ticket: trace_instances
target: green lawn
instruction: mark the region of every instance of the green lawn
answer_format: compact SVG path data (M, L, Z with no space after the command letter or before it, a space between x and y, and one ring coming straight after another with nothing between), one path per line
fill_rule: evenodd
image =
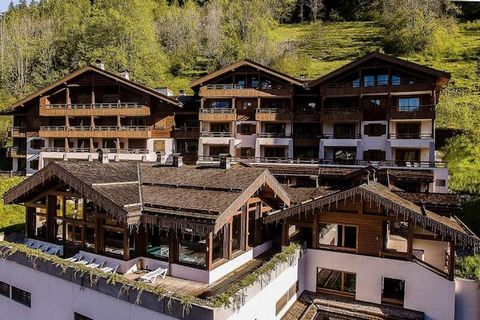
M22 181L25 178L21 177L11 177L4 175L0 175L0 193L2 198L0 202L0 233L3 228L8 227L14 225L23 224L25 221L25 211L24 207L16 205L4 205L3 200L3 195L8 189Z
M297 77L303 73L310 80L326 74L367 53L381 48L380 39L382 28L377 26L375 22L341 22L337 23L281 25L271 31L270 37L278 42L289 41L296 44L293 50L274 66L287 73ZM480 63L478 58L480 54L480 22L460 23L458 30L439 39L440 47L417 54L400 57L405 59L450 72L452 77L449 87L445 90L438 106L437 121L437 127L464 129L473 129L480 121Z

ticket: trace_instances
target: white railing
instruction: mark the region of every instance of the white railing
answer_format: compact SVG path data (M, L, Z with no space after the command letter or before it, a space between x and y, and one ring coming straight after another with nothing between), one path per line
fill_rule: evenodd
M150 126L41 126L40 129L42 131L149 131L153 128Z
M127 149L105 148L76 148L54 147L46 147L41 149L41 152L48 152L71 153L93 153L97 151L95 150L101 149L102 151L106 151L110 153L125 154L146 154L150 153L148 149Z
M144 106L139 104L135 102L118 102L116 103L106 103L84 104L49 104L45 105L45 109L57 110L74 109L117 109L140 108Z

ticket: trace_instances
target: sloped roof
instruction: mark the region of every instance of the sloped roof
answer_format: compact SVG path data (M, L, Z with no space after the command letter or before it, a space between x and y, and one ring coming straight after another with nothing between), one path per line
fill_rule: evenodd
M180 102L174 98L162 94L152 89L130 80L120 76L120 75L101 69L93 65L89 65L71 73L47 86L38 90L31 94L19 100L1 112L0 113L6 114L12 111L30 101L54 89L59 86L63 85L67 82L87 72L94 72L130 87L143 92L174 105L181 106Z
M450 236L454 241L466 244L480 244L480 239L469 230L463 227L456 219L442 216L424 209L394 193L388 187L376 182L371 182L362 184L356 187L346 190L319 197L291 207L271 213L271 214L263 219L264 223L269 223L285 219L293 216L310 213L313 213L315 209L323 210L324 207L338 205L339 201L359 196L366 200L371 201L384 208L387 214L395 216L404 220L412 221L416 224L428 229L443 236Z
M270 192L274 201L290 205L289 195L267 169L263 169L236 165L227 170L218 168L203 169L192 166L176 167L126 162L115 162L104 164L97 162L70 162L52 162L36 173L5 193L4 200L6 204L26 202L30 199L58 179L71 187L78 193L94 202L108 213L129 224L154 223L171 226L187 225L191 227L198 225L207 226L216 232L228 221L230 215L236 213L250 197L257 193L262 194L263 190Z
M249 66L264 72L273 76L299 86L303 86L303 82L297 79L286 74L270 68L258 63L248 59L246 59L234 63L230 65L216 71L210 73L192 82L190 86L193 88L201 85L228 72L233 71L238 68L244 66Z
M313 87L331 79L372 59L378 59L383 60L389 63L396 64L406 68L410 69L437 77L446 79L447 84L451 76L450 73L425 66L412 62L402 59L378 52L371 52L329 73L309 83L309 87Z

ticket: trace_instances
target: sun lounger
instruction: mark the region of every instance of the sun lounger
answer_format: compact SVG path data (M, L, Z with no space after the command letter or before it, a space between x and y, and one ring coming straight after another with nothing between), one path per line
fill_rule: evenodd
M24 244L25 246L30 247L34 245L35 243L35 241L31 239L28 239Z
M60 247L53 247L49 248L46 252L47 254L52 255L58 255L58 254L60 251Z
M73 256L69 258L65 259L66 260L71 262L75 262L82 259L83 257L84 256L79 253L78 253Z
M109 267L107 266L100 268L100 272L101 271L108 273L116 273L118 268L119 268L119 265L114 265L116 266Z
M98 261L98 262L85 265L88 267L95 268L102 268L104 267L106 263L105 261L101 262Z
M158 277L165 278L166 275L168 270L160 267L154 271L152 271L140 277L140 280L147 282L154 283Z
M30 247L32 249L40 249L38 248L42 247L43 244L39 242L37 242L33 243Z
M42 244L40 248L38 248L38 249L43 252L47 252L50 248L50 245L44 244L43 245Z
M88 265L93 263L95 260L95 258L86 258L84 261L83 259L75 261L76 264L84 265Z

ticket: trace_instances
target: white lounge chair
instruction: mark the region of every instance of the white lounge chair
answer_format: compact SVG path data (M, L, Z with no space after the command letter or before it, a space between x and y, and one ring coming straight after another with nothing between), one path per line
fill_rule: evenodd
M84 256L79 253L78 253L73 256L69 258L65 259L66 260L71 262L75 262L81 260L83 257Z
M116 266L109 267L107 266L100 268L100 272L101 271L108 273L116 273L118 268L119 268L119 265L114 265Z
M46 251L45 252L50 255L58 255L58 254L60 251L60 247L52 247L50 248Z
M43 244L37 249L43 252L47 252L50 248L50 245L44 244Z
M165 278L166 275L168 270L169 269L159 268L146 274L141 276L140 279L141 280L147 282L154 283L158 277Z
M29 247L32 249L37 249L41 248L43 244L39 242L35 242Z
M99 262L100 261L93 263L85 265L88 267L95 268L103 268L105 266L106 262L107 261Z
M95 258L86 258L85 260L83 259L75 261L76 264L84 265L88 265L93 263L95 260Z

